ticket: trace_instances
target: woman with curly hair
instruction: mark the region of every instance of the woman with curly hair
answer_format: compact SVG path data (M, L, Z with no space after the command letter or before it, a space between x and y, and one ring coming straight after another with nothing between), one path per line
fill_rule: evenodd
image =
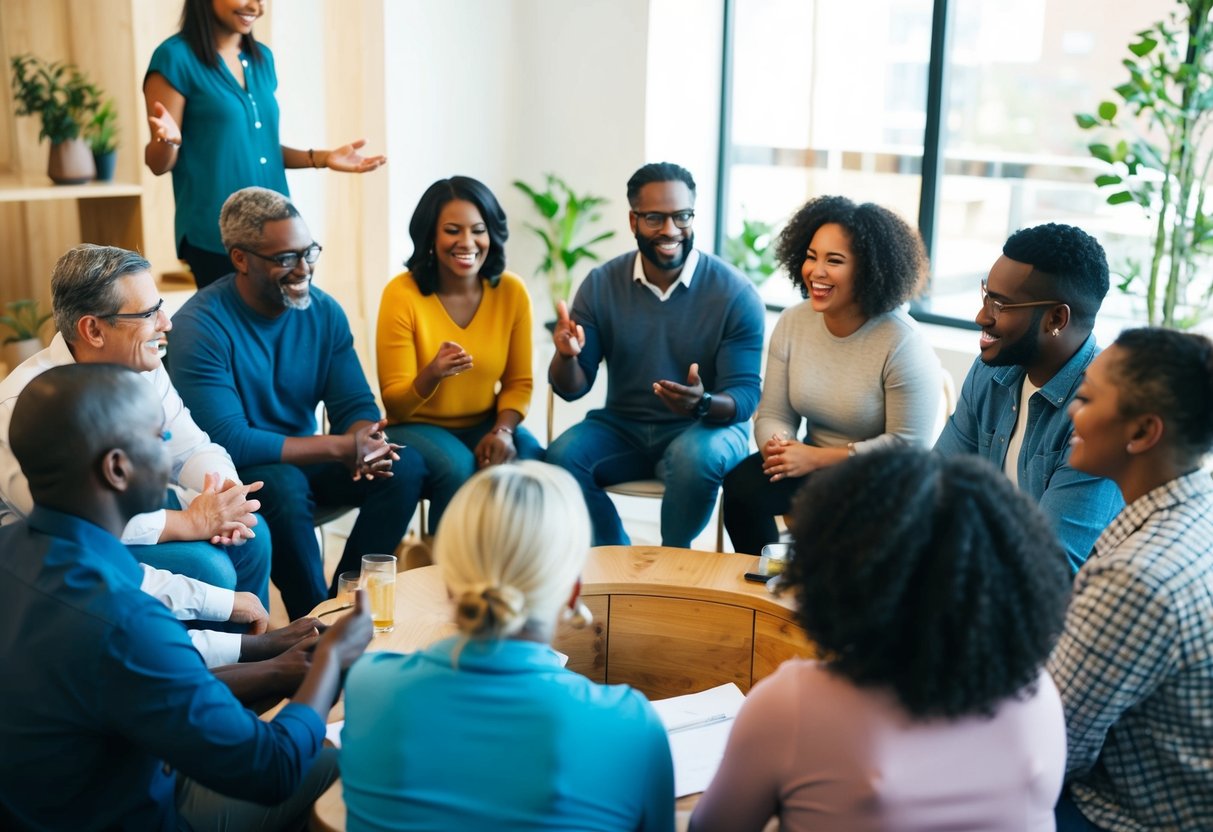
M773 517L785 513L806 475L856 455L899 445L927 446L938 414L941 380L939 362L915 322L899 307L917 291L926 275L927 259L918 233L889 210L871 203L857 204L842 196L824 196L809 201L788 223L777 241L777 258L807 301L784 311L771 337L762 396L755 418L755 439L760 451L739 464L724 480L724 520L736 552L756 553L779 537Z
M1213 479L1201 465L1213 447L1213 342L1200 335L1145 328L1125 331L1089 365L1068 412L1074 425L1069 463L1074 469L1115 481L1127 504L1099 537L1077 575L1063 633L1048 665L1066 709L1068 790L1057 811L1058 830L1141 829L1213 829L1213 595Z
M581 492L571 475L557 467L534 461L485 469L474 475L452 501L435 538L435 559L451 599L459 634L412 654L375 653L352 666L346 685L346 720L340 759L349 829L483 829L674 830L674 773L665 729L642 694L624 685L603 686L563 667L560 656L549 645L560 617L586 624L591 616L577 597L590 542L590 521Z
M799 622L824 657L820 660L789 660L751 691L736 720L718 774L694 811L690 828L696 832L759 830L776 814L783 830L834 829L856 830L1053 830L1053 806L1061 789L1065 757L1065 728L1058 691L1042 668L1063 624L1070 580L1066 558L1041 511L990 464L976 457L947 458L914 449L891 449L863 455L811 477L794 502L792 528L795 542L784 580L796 595Z
M543 453L537 439L520 424L530 407L533 386L532 365L531 301L521 278L505 270L506 217L491 190L471 177L456 176L433 183L422 196L408 225L414 248L405 272L395 277L383 291L377 330L378 376L392 440L416 449L426 459L431 534L456 491L479 468L520 459L540 459Z

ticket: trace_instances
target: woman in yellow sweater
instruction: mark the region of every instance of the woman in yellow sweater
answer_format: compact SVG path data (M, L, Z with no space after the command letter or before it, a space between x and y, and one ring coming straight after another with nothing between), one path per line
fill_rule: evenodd
M529 409L532 392L532 320L530 300L522 279L505 270L504 244L508 237L506 218L494 195L483 183L468 177L456 176L433 183L422 196L408 227L415 248L403 272L389 283L382 296L377 331L378 376L392 441L414 447L427 462L431 534L454 493L479 468L520 459L542 459L543 451L536 439L520 424Z

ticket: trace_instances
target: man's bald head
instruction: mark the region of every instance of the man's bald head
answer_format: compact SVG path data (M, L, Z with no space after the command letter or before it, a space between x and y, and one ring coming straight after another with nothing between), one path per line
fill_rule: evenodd
M108 490L127 495L123 502L133 515L158 508L164 496L169 471L167 457L158 434L163 426L163 409L151 386L134 371L111 364L74 364L52 368L31 381L16 400L10 424L9 443L27 479L35 502L59 508L94 491L96 496Z

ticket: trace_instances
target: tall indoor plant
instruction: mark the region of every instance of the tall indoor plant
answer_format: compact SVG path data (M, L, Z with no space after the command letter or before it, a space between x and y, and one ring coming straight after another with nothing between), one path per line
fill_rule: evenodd
M1122 64L1128 69L1129 79L1113 89L1121 103L1109 99L1100 103L1096 112L1075 115L1079 128L1102 131L1101 140L1089 145L1090 153L1110 167L1094 180L1099 187L1113 189L1106 202L1114 205L1131 203L1140 207L1153 222L1152 244L1147 256L1130 263L1122 288L1131 291L1142 278L1149 324L1182 328L1194 325L1206 316L1213 290L1209 256L1213 254L1213 210L1206 210L1207 184L1213 157L1213 55L1213 0L1178 0L1179 12L1137 33Z
M95 168L90 148L81 138L81 132L98 108L98 91L74 65L57 62L47 63L33 55L23 54L11 58L12 84L17 115L39 115L41 120L40 139L46 138L52 143L48 164L48 176L58 184L81 184L94 178Z
M613 236L615 231L607 231L582 242L577 242L583 230L601 219L598 207L608 202L605 198L588 194L579 196L559 177L549 173L545 175L546 189L541 190L519 180L513 185L527 195L542 218L542 225L526 224L545 244L544 258L537 270L538 274L546 276L550 299L554 305L561 300L567 300L572 287L572 269L581 259L600 260L598 256L590 247Z

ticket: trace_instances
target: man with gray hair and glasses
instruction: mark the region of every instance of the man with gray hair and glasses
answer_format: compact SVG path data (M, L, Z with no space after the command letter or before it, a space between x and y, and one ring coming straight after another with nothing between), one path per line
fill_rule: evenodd
M26 518L34 506L30 488L9 443L9 424L17 397L33 379L54 366L110 362L136 371L152 386L163 410L172 467L164 509L134 516L123 530L122 540L145 567L143 589L167 604L179 619L231 623L235 628L263 633L269 620L266 612L271 548L268 534L253 513L260 505L250 495L260 484L242 485L231 458L196 425L172 384L162 362L166 333L171 328L147 260L137 253L116 247L80 245L65 253L55 265L51 281L52 305L57 331L49 346L14 369L0 385L0 525ZM256 653L238 634L193 631L194 642L211 666L233 664Z
M393 552L403 537L421 494L426 469L419 453L387 443L383 430L385 424L354 350L348 321L337 301L311 284L321 249L294 205L283 194L251 186L229 196L220 213L220 233L236 271L195 294L176 315L171 376L201 426L230 452L243 478L265 482L263 514L274 536L273 579L292 618L303 615L328 596L313 522L317 505L361 507L335 575L358 568L363 554ZM331 432L317 435L317 407L323 403Z

